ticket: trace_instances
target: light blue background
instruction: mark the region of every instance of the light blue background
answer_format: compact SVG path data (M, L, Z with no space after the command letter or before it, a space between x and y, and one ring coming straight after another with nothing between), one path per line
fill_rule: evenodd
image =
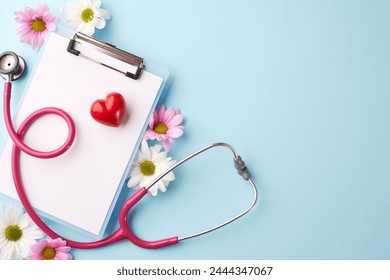
M113 18L104 30L96 32L95 36L167 67L172 77L165 93L167 106L180 108L185 117L185 135L173 145L170 155L177 160L211 142L224 141L235 146L248 165L261 193L259 203L251 213L235 223L216 232L165 249L145 250L125 242L98 250L71 250L75 259L390 259L390 171L389 125L390 79L389 1L330 0L268 1L205 1L154 0L126 1L103 1L102 7L111 11ZM177 171L176 178L165 194L146 198L136 210L132 222L135 232L145 239L156 239L176 235L181 236L204 229L240 212L251 202L251 189L236 175L228 152L221 149L200 157ZM36 7L38 1L3 1L0 13L0 51L12 50L24 56L31 69L39 55L28 45L19 43L13 13L27 6ZM59 8L65 1L46 0L51 11L59 17ZM25 79L14 84L14 107L27 79ZM57 227L60 232L72 238L83 239L79 234Z

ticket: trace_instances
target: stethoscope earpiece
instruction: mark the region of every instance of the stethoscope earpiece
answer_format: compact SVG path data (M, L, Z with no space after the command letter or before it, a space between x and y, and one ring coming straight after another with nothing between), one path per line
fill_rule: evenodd
M14 53L14 52L9 51L7 52L3 52L0 56L0 74L3 78L4 79L8 81L13 81L18 79L22 77L26 69L26 64L23 58Z

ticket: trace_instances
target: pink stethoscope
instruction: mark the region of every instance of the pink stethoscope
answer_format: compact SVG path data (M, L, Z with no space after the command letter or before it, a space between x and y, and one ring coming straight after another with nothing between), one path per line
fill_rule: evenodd
M91 249L106 246L127 239L132 243L138 246L149 249L155 249L175 244L181 241L202 235L211 232L224 226L240 218L250 211L254 206L258 197L258 191L244 162L231 145L224 143L216 143L205 147L197 151L178 162L159 176L152 182L147 187L143 187L128 199L121 208L119 216L119 228L109 236L99 241L87 242L79 242L67 239L59 235L50 229L41 219L37 214L31 205L25 193L20 173L20 155L21 151L33 157L44 159L54 158L63 154L70 148L75 138L76 131L74 122L68 113L60 109L52 107L43 108L34 112L25 119L16 132L13 126L10 110L10 104L12 83L11 82L21 77L26 67L24 60L19 56L12 52L5 52L0 55L0 74L6 81L4 87L4 101L3 103L4 117L7 130L13 142L12 157L12 167L13 177L16 189L21 202L27 213L36 224L45 234L54 239L59 237L66 241L68 246L75 248L86 249ZM174 237L153 241L146 241L141 239L134 234L129 225L127 219L131 208L147 194L149 189L172 170L192 158L210 149L218 146L225 147L231 150L234 156L234 165L239 175L249 182L254 192L254 197L252 203L245 211L221 224L200 232L183 237ZM46 152L35 150L25 144L23 139L30 126L39 118L48 114L54 114L59 116L64 119L68 126L68 137L62 146L55 150Z

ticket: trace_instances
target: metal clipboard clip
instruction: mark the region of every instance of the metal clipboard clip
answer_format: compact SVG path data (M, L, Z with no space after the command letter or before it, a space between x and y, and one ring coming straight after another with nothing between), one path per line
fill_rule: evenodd
M67 49L69 53L85 58L91 61L104 66L121 73L130 78L137 80L145 67L143 63L143 59L120 49L111 44L103 42L88 36L82 33L76 33L69 43ZM112 64L112 58L118 61L114 64Z

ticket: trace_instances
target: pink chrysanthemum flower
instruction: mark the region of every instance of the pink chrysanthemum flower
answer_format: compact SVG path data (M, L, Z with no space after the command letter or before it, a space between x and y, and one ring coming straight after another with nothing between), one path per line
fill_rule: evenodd
M50 14L48 5L38 5L37 9L35 10L29 7L27 7L22 11L15 12L15 20L21 24L17 29L16 32L20 37L20 41L30 44L35 51L42 46L49 32L56 30L56 25L60 20L60 18L55 17Z
M143 139L148 140L148 139L152 140L156 139L159 141L161 141L166 151L169 151L170 147L170 144L174 143L174 138L177 138L183 135L183 131L184 127L179 125L183 122L183 117L180 113L180 109L167 108L162 104L158 109L154 111L152 116L149 122L149 129L146 131Z
M66 241L59 238L52 240L53 239L46 239L42 240L35 244L31 245L31 252L27 255L27 259L34 260L71 260L73 256L68 253L71 248L68 246L66 246Z

